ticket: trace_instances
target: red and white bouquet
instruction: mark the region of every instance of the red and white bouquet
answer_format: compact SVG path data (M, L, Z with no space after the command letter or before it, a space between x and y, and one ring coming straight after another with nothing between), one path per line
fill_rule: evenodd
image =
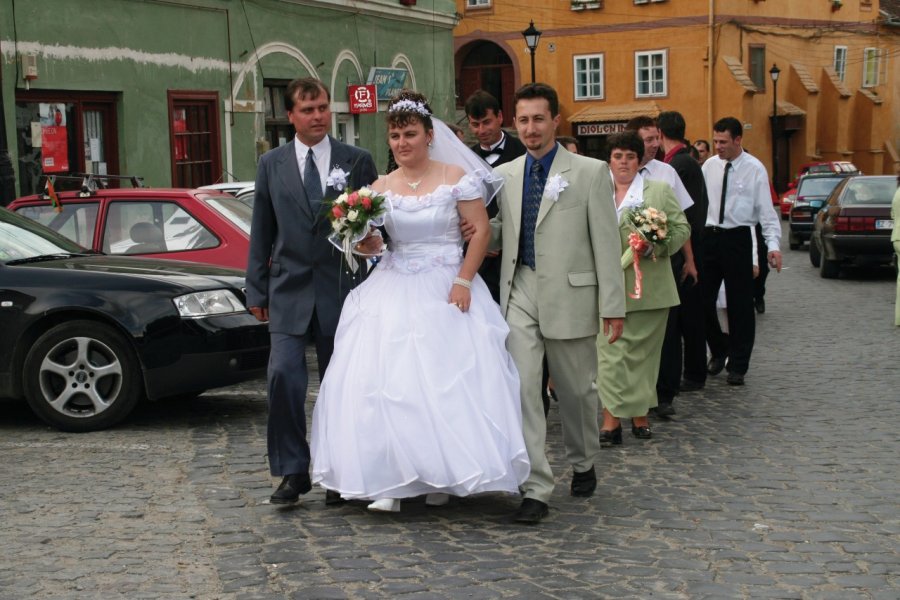
M642 204L629 210L626 214L626 221L632 230L628 238L629 246L621 257L621 263L623 270L633 265L635 272L635 282L634 291L629 293L630 298L640 299L642 295L642 274L640 270L640 257L650 258L655 261L654 244L663 242L667 235L667 217L665 212Z
M332 201L324 203L326 208L326 213L331 223L333 232L328 238L330 242L343 252L348 265L354 273L358 269L357 263L353 256L353 246L369 234L370 228L381 226L390 207L389 203L385 196L376 193L368 187L363 187L356 190L348 189Z

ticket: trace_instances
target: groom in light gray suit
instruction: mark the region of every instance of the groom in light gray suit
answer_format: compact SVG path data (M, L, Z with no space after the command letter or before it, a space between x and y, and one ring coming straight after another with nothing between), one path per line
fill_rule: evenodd
M598 417L599 401L594 383L597 369L597 346L601 317L603 335L611 344L621 335L625 313L625 291L618 229L611 176L606 163L568 152L554 141L559 120L559 102L554 88L544 84L527 84L515 93L515 125L528 154L494 169L506 182L499 196L500 212L492 221L492 245L502 244L500 288L501 307L511 330L506 343L520 374L524 437L532 467L530 477L522 486L524 498L514 520L525 523L537 523L546 516L555 481L545 451L546 423L540 391L542 361L546 353L558 398L567 459L573 468L572 496L591 496L596 486L594 461L600 449Z
M330 92L318 79L306 78L291 81L285 92L285 108L297 134L291 142L263 154L258 165L246 282L248 308L261 321L268 321L272 348L268 368L268 454L271 474L284 478L269 500L274 504L290 504L312 488L309 476L310 453L306 435L305 405L308 381L305 352L308 341L315 340L320 378L324 374L333 351L334 337L344 299L366 271L363 263L355 275L350 273L341 253L326 240L332 229L322 207L323 200L337 197L343 185L357 189L377 179L375 163L367 151L342 143L327 134L331 126ZM343 182L326 182L335 167L344 173ZM339 501L339 497L326 497L326 503Z

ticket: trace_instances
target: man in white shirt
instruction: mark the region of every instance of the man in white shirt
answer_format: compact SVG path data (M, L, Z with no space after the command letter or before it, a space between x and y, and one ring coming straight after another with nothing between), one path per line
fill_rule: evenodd
M760 161L742 150L742 124L734 117L724 117L713 125L713 140L716 156L711 156L702 166L709 201L704 238L704 277L702 282L707 323L707 336L712 356L707 370L714 376L727 366L729 385L743 385L755 339L755 320L753 286L753 243L751 231L758 222L762 227L763 237L768 249L767 258L770 266L780 272L783 259L779 248L781 232L780 220L772 205L767 171ZM716 297L724 279L728 311L729 336L726 341L716 322Z

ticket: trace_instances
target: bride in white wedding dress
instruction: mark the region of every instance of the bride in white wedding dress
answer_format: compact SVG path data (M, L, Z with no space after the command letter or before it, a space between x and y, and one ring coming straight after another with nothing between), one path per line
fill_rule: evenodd
M449 495L460 496L492 491L515 493L531 470L523 439L518 373L504 343L509 329L477 270L487 249L490 234L485 205L496 191L487 167L439 121L433 118L424 95L404 90L388 107L388 142L399 168L370 186L389 199L393 207L385 221L389 247L377 267L345 301L335 339L335 350L315 405L311 435L312 481L347 498L372 500L370 510L397 512L402 499L426 494L427 504L445 504ZM459 224L461 215L477 229L464 256ZM450 163L432 159L428 148L434 142L433 155L452 158ZM452 162L480 167L468 171Z

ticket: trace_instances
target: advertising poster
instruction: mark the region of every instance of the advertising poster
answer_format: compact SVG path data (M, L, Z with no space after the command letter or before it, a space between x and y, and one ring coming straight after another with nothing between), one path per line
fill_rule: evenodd
M39 108L41 131L41 161L43 173L57 173L69 171L68 146L65 105L52 103L40 103Z

